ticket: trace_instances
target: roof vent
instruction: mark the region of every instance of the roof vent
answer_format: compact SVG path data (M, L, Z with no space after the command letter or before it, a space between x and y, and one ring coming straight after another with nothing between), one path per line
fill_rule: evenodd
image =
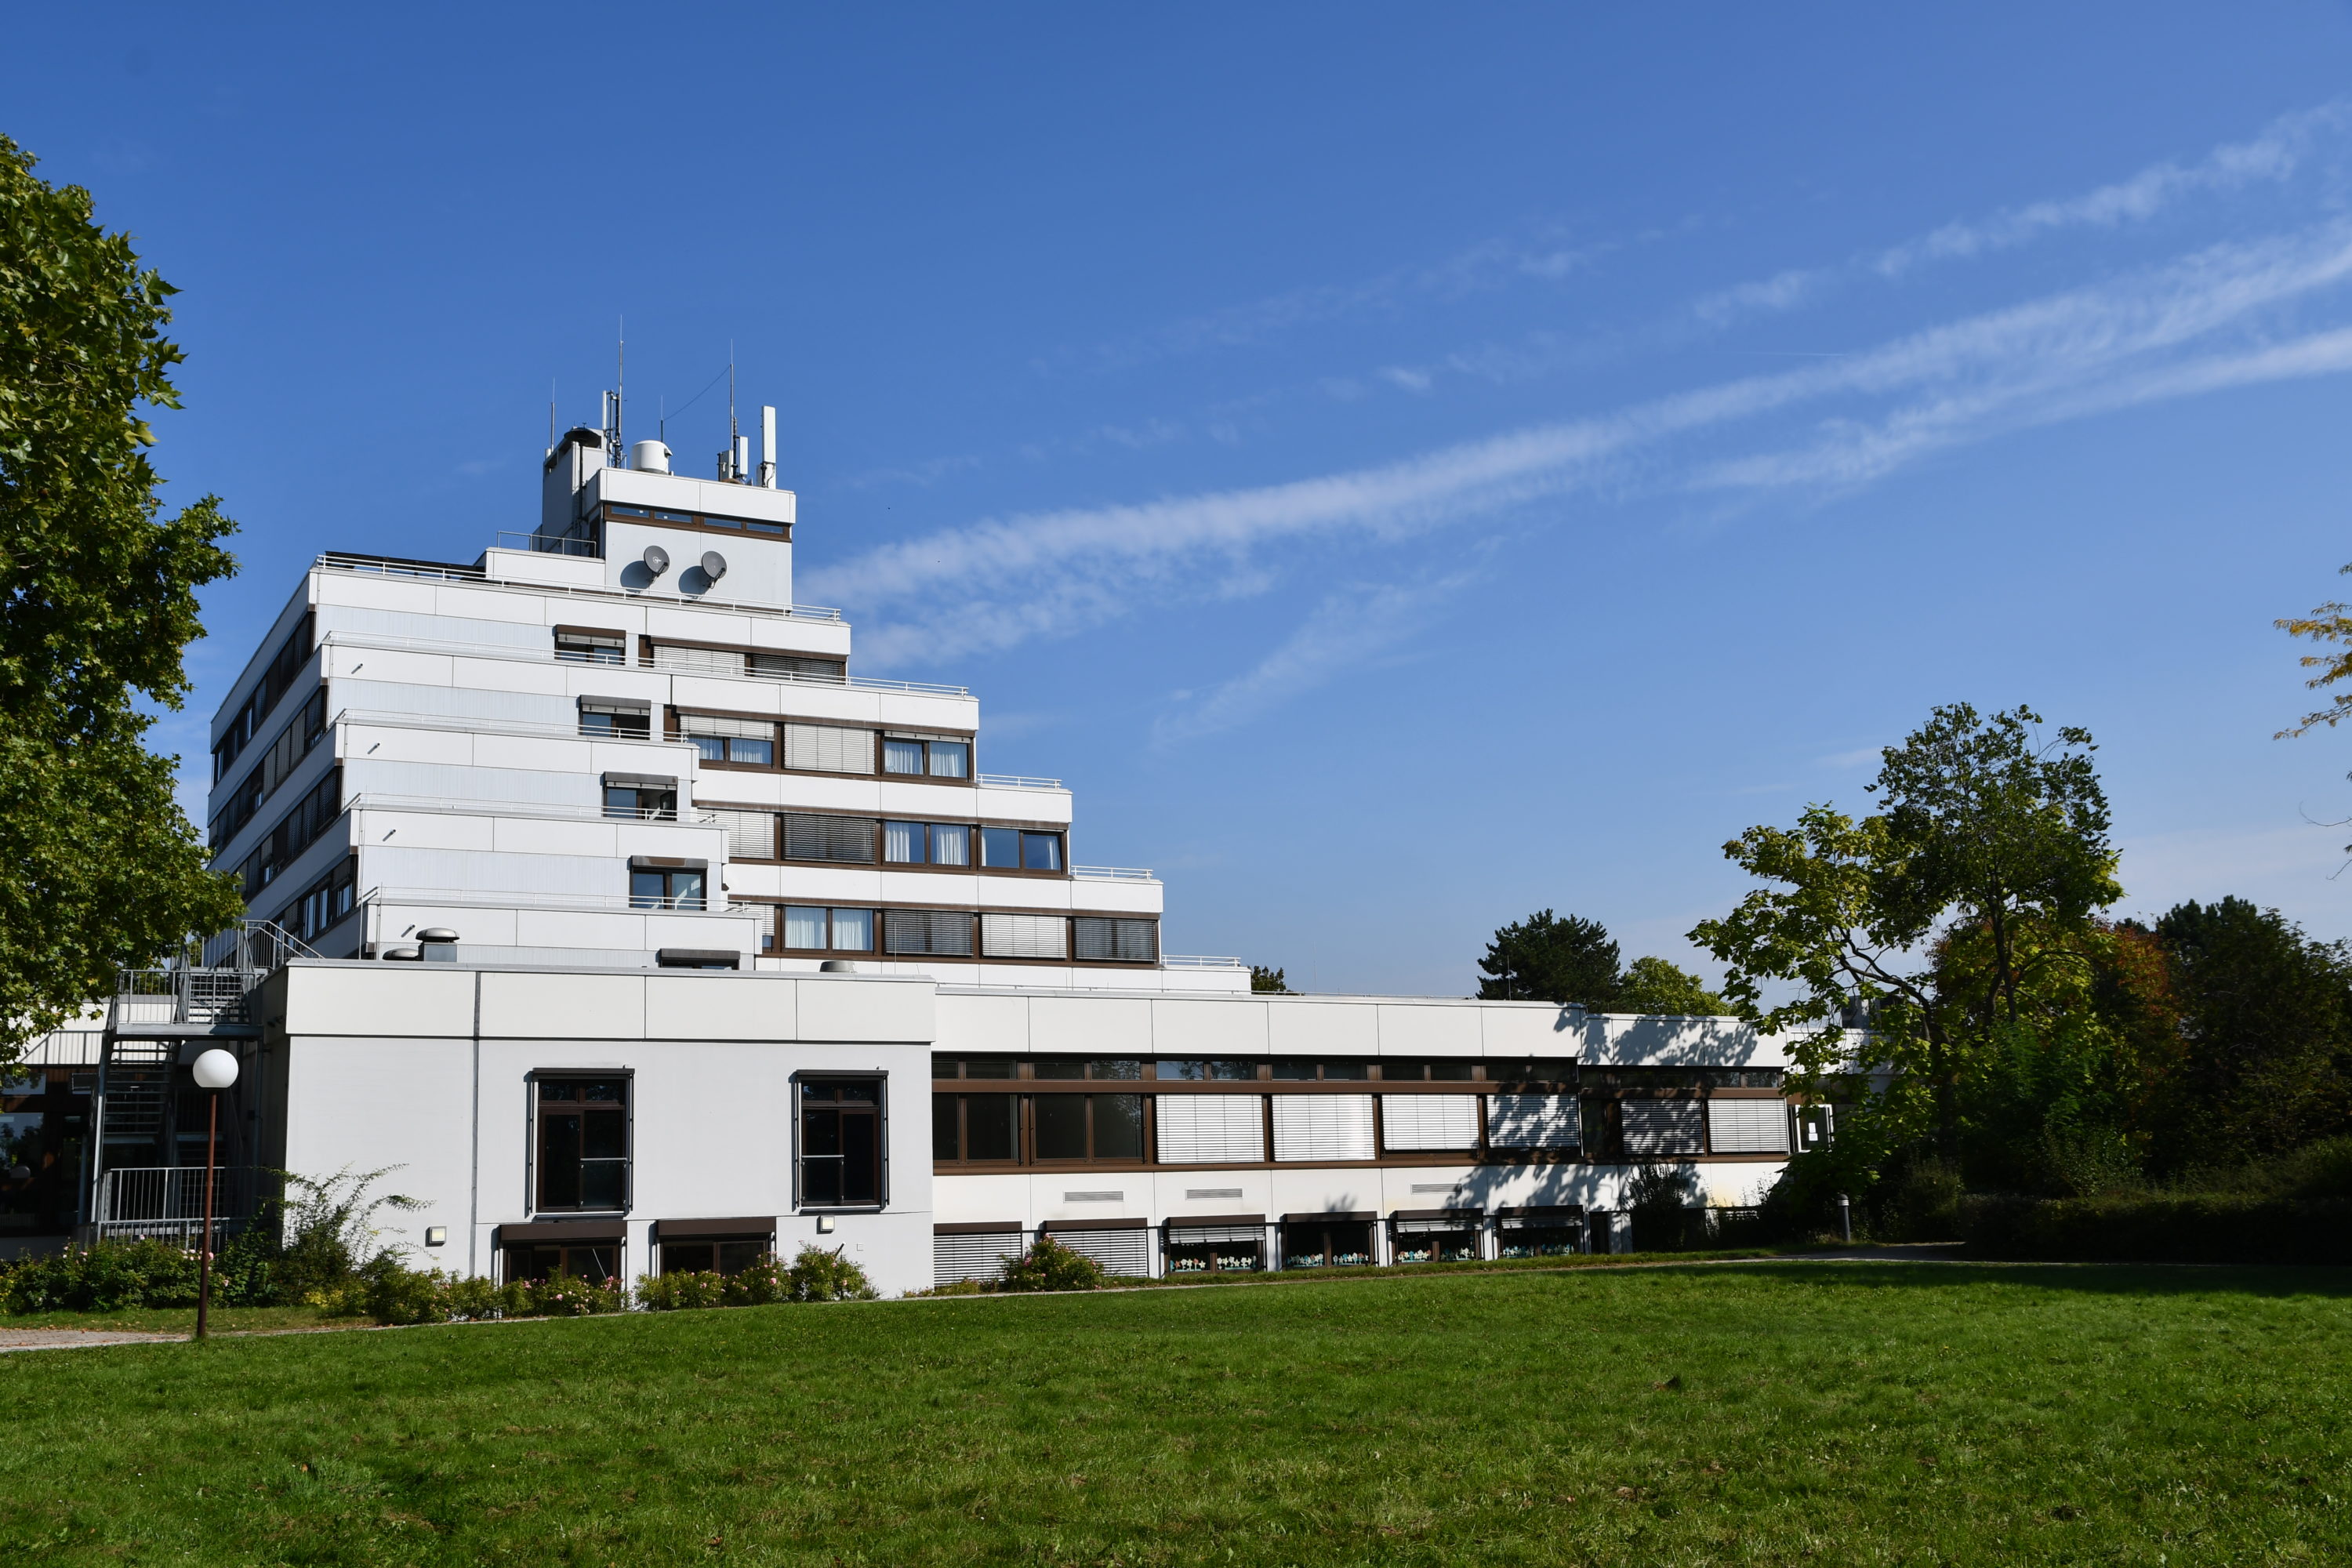
M671 450L661 440L645 439L630 445L630 468L641 471L666 474L671 473Z

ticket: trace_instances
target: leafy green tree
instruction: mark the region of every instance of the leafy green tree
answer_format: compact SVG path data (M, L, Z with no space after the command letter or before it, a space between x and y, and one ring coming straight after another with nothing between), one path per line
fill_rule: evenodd
M1720 1016L1732 1011L1723 997L1706 988L1702 979L1661 958L1644 955L1627 966L1611 1006L1618 1012L1691 1017Z
M2280 914L2231 896L2210 904L2185 901L2158 919L2153 931L2168 954L2182 1039L2181 1059L2174 1083L2184 1102L2176 1121L2185 1144L2169 1163L2231 1165L2274 1156L2352 1129L2352 954L2344 944L2315 942Z
M1258 994L1289 994L1284 968L1252 964L1250 991Z
M1892 1075L1873 1110L1923 1120L1946 1162L1959 1159L1962 1071L1995 1020L2019 1018L2023 994L2051 964L2083 962L2096 912L2119 897L2105 800L2091 761L2092 737L2071 727L2044 742L2029 708L1981 716L1967 703L1940 707L1899 747L1888 748L1873 785L1883 809L1859 820L1821 804L1806 808L1793 830L1759 826L1726 846L1726 856L1763 882L1728 917L1700 922L1691 939L1727 965L1726 994L1743 1016L1769 1030L1801 1033L1792 1055L1813 1089L1827 1093L1826 1078L1877 1064ZM1984 946L1966 988L1949 988L1937 971L1939 948L1963 931ZM1871 1064L1856 1063L1841 1024L1859 1008L1872 1017ZM1765 984L1794 982L1796 994L1768 1008L1761 1000Z
M1604 1010L1612 1005L1620 983L1620 949L1601 923L1576 916L1559 917L1549 909L1499 928L1478 966L1484 974L1476 994L1483 999L1538 1000Z
M30 155L0 136L0 1063L14 1059L26 1041L110 992L116 969L150 963L190 932L211 932L236 918L241 904L228 879L205 870L205 849L173 799L175 760L154 755L141 742L152 721L137 704L179 708L188 689L181 650L200 633L195 590L234 570L219 541L234 530L211 496L163 518L142 407L178 405L168 371L183 355L163 334L172 287L141 266L127 237L97 227L89 192L37 180Z

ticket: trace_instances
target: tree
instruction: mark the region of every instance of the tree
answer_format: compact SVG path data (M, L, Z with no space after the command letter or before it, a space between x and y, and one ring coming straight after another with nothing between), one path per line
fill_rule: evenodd
M1967 703L1940 707L1899 747L1887 748L1872 786L1884 809L1859 821L1822 804L1807 808L1794 829L1757 826L1725 847L1726 856L1763 882L1729 916L1696 926L1691 939L1729 967L1725 992L1744 1016L1772 1031L1811 1029L1794 1047L1797 1063L1812 1079L1854 1068L1840 1023L1859 1005L1873 1016L1872 1054L1891 1072L1890 1097L1918 1100L1942 1158L1957 1163L1960 1138L1959 1088L1966 1057L1997 1019L2017 1020L2022 992L2053 964L2084 963L2095 912L2118 898L2106 803L2090 758L2095 746L2086 731L2065 727L2046 743L2038 735L2039 717L2024 707L1982 718ZM1964 988L1945 985L1936 971L1938 949L1961 931L1984 946ZM1762 985L1794 981L1800 994L1768 1009L1761 1005Z
M1706 988L1702 979L1661 958L1644 955L1627 966L1611 1006L1618 1012L1695 1017L1726 1015L1732 1009L1723 997Z
M1499 928L1479 966L1485 976L1476 993L1482 999L1539 1000L1603 1011L1612 1005L1620 982L1618 946L1600 922L1574 916L1560 918L1549 909Z
M2335 644L2335 650L2304 654L2298 661L2303 668L2318 671L2305 681L2307 689L2317 690L2352 679L2352 605L2333 601L2317 605L2305 616L2279 618L2273 624L2293 637L2305 638L2323 648ZM2332 729L2352 714L2352 691L2336 691L2326 706L2305 714L2298 722L2276 732L2273 739L2296 738L2323 724ZM2352 564L2346 564L2338 573L2352 574ZM2347 845L2344 853L2352 856L2352 845Z
M2183 1048L2176 1085L2184 1102L2178 1121L2185 1144L2168 1163L2233 1164L2279 1154L2346 1130L2352 1118L2352 955L2343 944L2316 943L2278 912L2233 897L2206 904L2186 901L2158 919L2153 932L2168 953Z
M232 573L234 562L217 542L235 529L211 496L163 519L142 406L177 406L168 370L184 356L163 334L172 287L140 265L127 237L95 226L89 192L36 179L31 156L0 136L0 1063L14 1059L25 1043L111 991L117 968L149 963L189 933L218 930L242 908L231 880L205 870L205 849L173 799L174 761L146 751L141 738L152 721L135 704L179 708L188 689L181 649L201 633L194 590Z
M1289 994L1284 969L1253 964L1251 968L1251 992L1257 994Z

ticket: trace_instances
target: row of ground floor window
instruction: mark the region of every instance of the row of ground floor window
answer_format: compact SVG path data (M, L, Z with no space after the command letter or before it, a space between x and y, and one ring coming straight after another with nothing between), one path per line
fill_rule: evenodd
M1589 1250L1596 1235L1608 1247L1608 1218L1574 1206L1537 1206L1486 1212L1466 1209L1399 1210L1384 1218L1368 1212L1190 1216L1154 1226L1142 1219L1051 1222L1031 1231L1013 1222L939 1226L934 1237L934 1279L939 1286L990 1278L1043 1234L1099 1264L1112 1276L1153 1277L1562 1256Z

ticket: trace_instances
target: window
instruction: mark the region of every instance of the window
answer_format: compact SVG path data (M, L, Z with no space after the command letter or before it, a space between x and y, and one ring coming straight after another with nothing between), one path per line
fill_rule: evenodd
M1273 1061L1270 1075L1276 1080L1314 1080L1319 1078L1326 1080L1355 1081L1367 1079L1369 1073L1368 1065L1359 1062L1319 1062L1292 1059Z
M1133 1058L1046 1058L1032 1063L1032 1079L1050 1080L1099 1080L1133 1081L1141 1079L1143 1062Z
M1166 1232L1167 1270L1171 1275L1209 1272L1253 1272L1264 1269L1265 1229L1261 1224L1206 1224L1181 1225L1171 1221Z
M1081 916L1074 921L1076 957L1080 961L1156 963L1158 959L1156 921L1145 919L1120 919Z
M933 1095L934 1158L942 1162L1014 1162L1018 1155L1019 1096L1008 1093Z
M1033 1097L1034 1157L1039 1163L1074 1161L1141 1163L1143 1144L1143 1099L1139 1095L1039 1094Z
M262 805L311 752L327 732L327 693L322 687L300 706L210 824L209 844L216 850L248 822Z
M731 860L770 860L777 858L777 816L773 813L704 807L727 833L728 855Z
M1164 1080L1200 1081L1224 1080L1255 1080L1258 1078L1257 1063L1246 1060L1190 1060L1160 1059L1156 1066L1156 1078Z
M876 858L877 821L871 818L789 814L783 817L785 859L851 863L873 863Z
M742 651L655 644L652 649L654 668L687 673L740 678L746 673L746 656Z
M960 867L970 866L971 829L968 825L888 821L883 823L883 859L889 864L928 864Z
M1018 1078L1018 1064L1010 1058L937 1058L935 1062L935 1077L942 1079L960 1078L1007 1079Z
M1477 1077L1477 1065L1472 1061L1452 1061L1411 1062L1385 1061L1381 1064L1381 1077L1383 1081L1470 1081Z
M1263 1163L1265 1156L1265 1098L1257 1095L1226 1094L1190 1094L1155 1096L1156 1142L1159 1161L1168 1164Z
M659 1271L664 1275L692 1271L738 1275L773 1253L772 1220L700 1221L656 1221L653 1228L653 1238L659 1248Z
M971 742L959 739L899 736L888 736L883 740L883 772L889 774L958 779L971 777Z
M255 689L234 715L213 750L215 782L218 781L256 736L278 700L290 689L308 663L313 649L313 615L306 611L262 672Z
M789 722L783 725L784 765L794 770L868 774L875 773L875 732L866 729Z
M1500 1149L1571 1149L1579 1146L1581 1130L1579 1102L1575 1096L1543 1094L1498 1094L1487 1098L1487 1137L1490 1147Z
M1497 1216L1497 1257L1507 1258L1575 1255L1582 1249L1584 1218L1582 1209L1564 1206L1503 1210Z
M1473 1213L1409 1214L1402 1211L1391 1217L1392 1261L1399 1264L1445 1261L1475 1261L1482 1257L1481 1240L1482 1215Z
M1058 916L988 913L981 916L982 954L987 957L1066 960L1068 953L1068 921Z
M803 951L870 952L873 948L873 911L869 910L828 908L814 906L785 906L783 912L785 948Z
M804 1206L876 1205L882 1202L882 1082L877 1079L803 1079L798 1082L799 1117L798 1203Z
M972 955L974 918L969 911L954 910L893 910L883 911L884 950L890 954L966 956Z
M587 737L644 740L650 738L650 703L621 700L583 698L579 703L579 729L582 735Z
M1626 1154L1635 1158L1677 1155L1695 1155L1704 1152L1703 1105L1695 1100L1622 1100L1619 1105L1620 1121Z
M247 856L238 869L244 897L251 900L341 816L340 767L332 769L297 802Z
M506 1249L506 1279L510 1281L543 1281L561 1274L597 1286L615 1280L620 1273L621 1244L613 1241L583 1243L509 1246Z
M1058 872L1063 869L1062 835L1056 832L1043 832L1007 827L985 827L981 830L982 866L992 869L1019 869Z
M1286 1220L1281 1227L1283 1267L1288 1268L1370 1266L1373 1261L1371 1220L1318 1216Z
M1475 1151L1479 1143L1479 1110L1477 1098L1468 1094L1421 1094L1382 1096L1381 1103L1382 1145L1391 1152Z
M692 742L705 761L766 767L775 765L775 725L769 722L707 715L681 713L678 717L680 737Z
M753 652L750 657L750 674L804 681L841 683L845 681L845 666L842 659L788 654Z
M1275 1161L1278 1163L1317 1163L1369 1161L1374 1158L1373 1097L1367 1095L1287 1094L1272 1098Z
M609 818L637 820L676 820L677 813L677 785L673 779L607 774L604 780L604 815Z
M278 917L278 922L302 942L313 942L351 912L355 901L355 859L348 858L286 906Z
M555 656L559 660L614 665L625 664L626 638L623 632L559 627L553 633Z
M541 1210L618 1210L627 1208L629 1186L629 1080L625 1075L587 1078L541 1077L537 1080L536 1207Z
M702 910L706 908L705 885L707 868L702 863L642 864L647 858L633 858L630 871L630 908L657 910Z
M1486 1075L1489 1079L1504 1082L1575 1085L1578 1081L1578 1062L1569 1058L1522 1059L1493 1061L1486 1064Z
M1789 1152L1788 1116L1784 1102L1777 1099L1713 1099L1706 1102L1707 1128L1711 1152L1717 1153L1757 1153L1785 1154Z

